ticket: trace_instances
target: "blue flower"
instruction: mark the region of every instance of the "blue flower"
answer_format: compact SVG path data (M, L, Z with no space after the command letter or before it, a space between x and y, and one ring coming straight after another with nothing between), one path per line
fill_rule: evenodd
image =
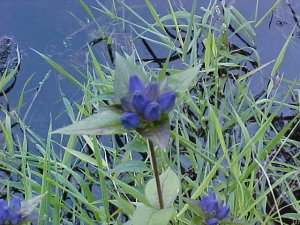
M216 218L210 218L206 221L206 225L218 225L219 220Z
M21 221L22 223L22 216L20 211L21 209L21 200L18 198L13 198L11 201L9 207L7 204L3 199L0 199L0 225L15 225L20 223Z
M219 221L225 219L228 215L230 210L228 206L224 205L224 202L222 201L218 201L214 192L210 192L209 195L203 196L200 202L200 207L203 212L204 213L205 213L207 218L206 223L206 225L217 225Z
M130 96L124 96L120 98L122 108L124 112L121 116L121 122L125 128L130 129L138 128L141 122L148 122L161 121L162 115L167 113L173 108L175 104L176 96L175 92L171 91L165 91L162 93L160 93L160 89L164 89L159 86L155 81L151 81L146 85L141 81L137 75L133 75L129 77L128 90Z
M158 98L158 102L162 111L166 111L167 112L169 111L174 107L175 103L176 96L174 92L170 91L164 93Z
M140 122L139 115L137 113L133 112L126 112L121 115L121 122L126 129L133 129L137 127L138 127L138 126Z
M149 103L146 107L144 111L144 116L146 120L151 121L155 121L160 119L162 111L159 104L156 102L153 102Z
M146 87L144 91L145 95L147 96L150 101L155 101L159 96L159 86L156 82L152 81L146 86Z
M143 113L146 106L149 102L148 98L140 91L136 91L132 98L132 104L135 109L138 113Z
M145 89L144 85L137 75L132 75L131 77L130 75L129 82L129 93L132 95L134 95L136 91L141 91Z

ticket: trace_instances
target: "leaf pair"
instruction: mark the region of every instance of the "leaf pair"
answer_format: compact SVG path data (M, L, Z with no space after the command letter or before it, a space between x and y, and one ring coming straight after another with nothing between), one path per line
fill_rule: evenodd
M133 215L132 221L132 225L167 225L173 214L173 210L172 206L178 194L180 185L179 180L175 172L168 168L165 172L160 175L160 181L162 188L162 193L165 209L159 209L159 203L155 179L151 179L147 184L145 188L145 195L147 199L152 207L149 207L143 204L137 207L137 208Z

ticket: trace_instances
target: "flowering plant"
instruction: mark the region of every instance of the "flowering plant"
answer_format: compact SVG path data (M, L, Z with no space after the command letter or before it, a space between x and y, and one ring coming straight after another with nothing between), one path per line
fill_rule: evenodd
M202 197L201 201L200 202L200 207L206 218L205 223L206 221L206 225L217 225L219 221L223 220L224 219L228 216L230 210L228 206L224 205L224 201L218 201L214 192L212 191L207 195Z
M2 199L0 199L0 225L9 224L14 225L19 224L22 220L22 216L20 211L21 209L21 200L18 198L13 198L10 203L10 205L9 205Z
M153 170L154 178L149 181L145 188L145 194L148 204L139 203L137 208L132 217L132 225L156 224L167 225L173 214L173 210L172 205L176 198L180 188L178 177L174 171L168 168L160 176L158 169L155 152L155 147L158 146L162 149L165 150L169 142L170 125L169 124L169 113L174 106L176 97L187 90L199 72L199 67L195 67L186 71L174 74L169 77L165 77L155 80L155 75L150 72L146 73L142 67L137 65L133 56L125 58L116 53L116 68L114 73L113 86L113 97L110 104L106 107L101 108L98 113L71 125L54 131L54 133L71 134L81 135L86 134L99 134L97 135L123 133L128 132L134 129L143 136L149 140L149 149Z
M0 225L19 225L27 222L32 220L34 218L32 212L33 214L33 211L36 207L41 201L44 196L44 194L43 194L27 200L21 201L21 199L17 197L12 198L9 205L5 200L1 199L0 200Z
M199 73L199 67L194 67L188 70L154 81L149 79L156 76L150 72L146 73L142 66L136 65L134 56L123 57L116 53L116 68L114 72L113 89L113 97L109 106L100 108L98 113L73 124L59 129L53 132L56 133L82 135L86 134L97 135L105 135L126 133L133 129L135 129L142 135L152 141L154 145L165 149L169 142L169 119L168 114L175 104L175 97L188 90L192 83Z
M129 129L134 128L138 128L141 123L157 122L163 120L168 115L164 115L172 109L175 103L176 94L172 91L168 91L160 90L160 86L154 81L152 81L145 87L141 80L136 75L132 75L129 79L129 90L130 96L125 96L121 98L121 106L125 112L121 116L121 122L125 128ZM161 94L159 93L164 92Z

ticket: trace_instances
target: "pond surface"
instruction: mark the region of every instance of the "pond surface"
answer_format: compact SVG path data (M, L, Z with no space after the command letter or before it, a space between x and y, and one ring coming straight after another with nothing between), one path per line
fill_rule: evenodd
M54 128L60 127L66 123L66 116L63 112L64 107L62 103L61 95L67 95L70 101L80 99L81 95L73 85L55 71L51 70L50 66L37 55L32 49L36 50L51 57L63 66L68 71L72 71L72 64L79 68L84 66L84 57L85 51L81 51L87 43L97 38L96 25L90 21L78 1L68 0L63 1L57 0L30 0L26 1L18 0L12 1L4 0L0 2L1 11L0 18L1 36L5 35L11 37L18 46L22 56L21 69L18 75L16 84L13 90L8 94L12 110L16 106L24 84L32 73L33 77L26 89L25 98L25 103L21 111L25 114L30 103L34 100L33 106L27 114L25 122L31 126L35 131L43 135L47 133L51 116ZM300 3L296 0L289 3L283 1L276 9L256 30L255 43L262 62L266 63L277 57L289 33L296 24L296 31L279 72L283 74L284 78L299 81L299 65L300 27L296 15L300 13ZM132 31L124 31L106 17L99 15L98 21L105 31L113 29L120 29L119 35L114 42L115 46L113 50L124 49L130 45L128 41ZM254 20L255 14L256 1L227 1L233 5L249 20ZM264 74L252 78L253 82L261 88L265 88L268 81L268 72L273 68L269 67L264 70ZM259 1L258 12L258 18L262 17L273 4L268 1ZM159 0L152 1L152 3L161 16L168 11L167 3L163 3ZM144 4L132 5L137 12L144 16L147 21L152 19ZM174 1L175 7L191 8L191 1ZM97 54L101 61L109 61L107 53ZM97 5L94 0L85 1L88 6ZM165 56L162 49L157 49L156 54ZM86 24L80 26L75 16ZM145 58L152 57L145 48ZM50 73L46 81L42 82L48 72ZM111 1L106 0L105 4L110 5ZM103 46L101 51L108 51ZM34 97L40 89L36 99ZM236 38L237 43L242 41ZM141 45L137 47L146 48Z

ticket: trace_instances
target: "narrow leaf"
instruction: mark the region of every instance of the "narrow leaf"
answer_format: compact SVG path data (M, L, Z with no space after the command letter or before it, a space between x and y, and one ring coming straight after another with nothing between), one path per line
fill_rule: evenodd
M192 84L192 83L195 79L197 76L199 72L200 66L195 66L195 67L179 73L173 74L168 78L168 85L170 89L175 91L177 93L186 92Z
M293 29L290 33L286 41L279 54L277 59L276 60L275 64L271 72L271 77L273 77L275 73L278 69L283 60L285 54L289 43L294 33L296 26L296 24Z
M73 124L59 129L54 131L53 133L56 133L72 135L105 135L128 132L127 131L123 126L120 121L120 114L108 108L105 108L99 112L98 113L91 116Z

